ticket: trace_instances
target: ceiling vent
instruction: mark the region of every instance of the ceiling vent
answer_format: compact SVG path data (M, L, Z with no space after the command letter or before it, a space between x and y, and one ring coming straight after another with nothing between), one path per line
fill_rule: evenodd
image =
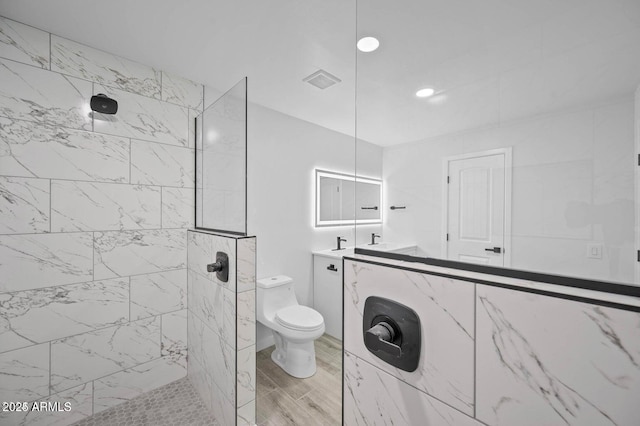
M339 78L321 69L303 79L303 81L308 83L320 89L325 89L334 85L341 82Z

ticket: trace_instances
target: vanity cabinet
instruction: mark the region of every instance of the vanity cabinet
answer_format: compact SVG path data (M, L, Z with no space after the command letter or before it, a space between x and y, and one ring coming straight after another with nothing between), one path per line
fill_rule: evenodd
M342 306L343 306L342 299L343 295L342 288L342 257L326 257L321 255L313 254L314 276L313 288L314 294L314 308L323 316L327 334L342 341L342 321L343 317Z

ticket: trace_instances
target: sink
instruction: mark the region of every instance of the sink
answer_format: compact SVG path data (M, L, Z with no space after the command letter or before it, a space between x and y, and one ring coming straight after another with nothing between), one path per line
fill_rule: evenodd
M370 250L415 255L417 248L416 244L400 243L390 243L384 242L373 245L365 244L357 246L358 248ZM333 258L340 259L345 256L354 256L354 247L349 247L338 251L329 249L317 251L314 251L313 254L316 255Z
M367 244L359 246L359 248L368 249L368 250L387 251L391 251L395 248L397 248L398 244L393 244L384 242L382 243L378 243L373 245L369 244Z
M415 254L417 247L415 244L405 243L394 243L382 242L374 245L366 244L357 247L368 250L381 251L394 253L411 254Z
M330 249L326 250L314 251L313 254L333 258L340 259L344 256L354 256L354 247L349 247L341 250L332 250Z

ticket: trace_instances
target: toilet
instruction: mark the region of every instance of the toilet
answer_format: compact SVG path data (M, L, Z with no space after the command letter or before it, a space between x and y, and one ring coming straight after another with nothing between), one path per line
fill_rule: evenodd
M282 275L257 280L257 320L272 330L274 336L276 348L271 355L272 360L291 376L299 378L307 378L313 376L316 371L314 340L322 336L325 330L324 320L321 314L311 308L298 304L294 291L293 278Z

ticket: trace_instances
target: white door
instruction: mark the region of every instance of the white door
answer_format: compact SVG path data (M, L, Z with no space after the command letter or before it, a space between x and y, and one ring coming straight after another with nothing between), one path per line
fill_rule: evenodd
M505 176L506 164L506 153L492 154L458 159L451 159L448 163L448 172L447 259L496 266L505 266L505 207L507 188Z

